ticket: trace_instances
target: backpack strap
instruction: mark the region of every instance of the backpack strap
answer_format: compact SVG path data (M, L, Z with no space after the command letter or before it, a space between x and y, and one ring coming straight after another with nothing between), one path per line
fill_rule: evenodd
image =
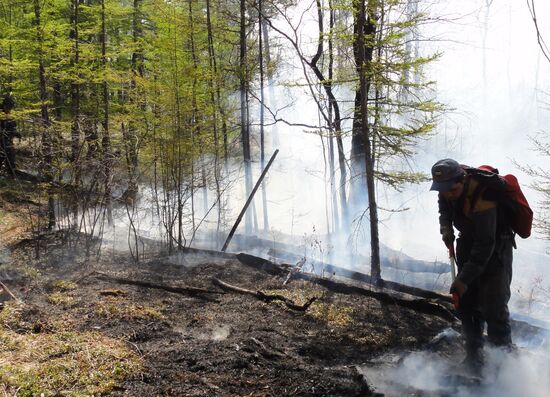
M462 207L465 215L469 217L475 212L483 211L497 206L497 202L491 199L485 199L483 195L487 192L489 188L486 184L474 177L468 175L467 180L468 183L465 186L466 190L464 203Z
M470 203L470 214L472 214L482 194L485 189L485 186L478 182L474 189L474 190L471 196Z

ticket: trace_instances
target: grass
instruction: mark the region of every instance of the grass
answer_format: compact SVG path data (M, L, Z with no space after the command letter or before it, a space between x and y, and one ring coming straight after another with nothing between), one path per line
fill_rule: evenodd
M143 370L143 361L124 341L104 335L97 331L76 331L78 320L64 313L59 316L49 313L44 327L34 327L33 322L42 322L36 319L45 317L36 312L39 308L8 300L0 312L0 395L24 397L37 396L96 396L108 394L122 385L125 380L137 376ZM18 241L25 234L31 216L35 222L38 216L37 207L32 204L25 206L18 205L17 200L22 196L33 198L34 190L0 177L0 245L8 245ZM16 253L6 250L1 253L0 271L13 272L31 279L39 277L40 273L27 258L19 257ZM66 306L75 305L74 290L78 287L75 283L65 280L57 280L51 285L52 289L46 300L53 304ZM141 315L150 318L158 314L152 311L134 309L134 315Z
M306 313L308 315L331 326L344 327L350 324L352 321L353 308L350 306L330 303L330 304L321 302L324 293L314 289L296 288L298 289L284 290L275 290L263 291L267 294L276 294L284 296L294 301L295 304L302 305L304 304L313 297L319 298L309 308Z
M66 293L57 291L48 295L47 298L48 302L52 303L52 304L61 306L65 307L69 307L73 305L75 301L74 297Z
M58 290L59 291L71 291L76 289L77 288L77 284L71 281L60 279L62 280L56 280L53 284L54 289Z
M338 305L334 304L327 304L318 302L314 302L308 310L308 314L317 319L327 323L327 325L331 326L344 327L348 325L353 321L352 316L353 312L353 308L349 306Z
M69 395L77 397L107 394L129 377L136 375L141 371L143 361L122 341L108 337L96 332L79 332L66 331L49 333L27 334L19 334L13 331L6 324L21 321L21 306L10 302L0 314L0 383L4 388L4 392L23 397Z
M7 273L13 272L29 279L38 279L41 275L40 271L27 262L23 262L10 258L10 261L6 263L0 263L0 272L9 272Z
M53 284L54 291L47 296L47 300L52 304L62 306L66 308L71 307L75 303L75 299L72 293L77 287L77 284L71 281L60 279L62 280L56 280Z
M96 312L99 315L106 318L133 319L134 320L159 320L165 318L161 311L163 309L162 305L156 307L133 303L119 297L107 297L97 303Z

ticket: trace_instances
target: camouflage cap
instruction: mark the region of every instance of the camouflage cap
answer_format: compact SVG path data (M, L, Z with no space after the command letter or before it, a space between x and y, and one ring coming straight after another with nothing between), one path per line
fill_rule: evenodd
M437 162L433 165L431 170L433 183L432 184L430 190L436 190L434 191L444 192L450 190L458 178L465 174L463 167L456 161L452 159L442 159Z

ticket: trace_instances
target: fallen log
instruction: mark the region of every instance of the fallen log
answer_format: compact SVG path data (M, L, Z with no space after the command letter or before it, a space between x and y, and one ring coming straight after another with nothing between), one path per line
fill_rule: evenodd
M248 207L252 201L255 194L257 190L272 164L278 153L280 149L276 149L266 166L262 172L250 194L245 204L237 218L221 250L223 252L225 252L238 226Z
M102 280L109 281L121 284L141 286L147 288L164 290L170 292L189 295L208 294L221 294L221 292L217 291L194 287L185 286L183 287L179 287L162 284L157 284L144 281L135 280L117 277L105 273L94 271L91 275Z
M382 280L382 286L387 289L427 299L433 299L440 300L451 303L451 297L435 292L387 280ZM246 265L268 272L269 274L278 275L286 274L287 271L283 269L283 266L274 263L268 260L248 254L241 253L236 255L237 259ZM375 286L380 280L374 279L368 274L355 271L328 264L324 264L323 273L332 275L368 284ZM294 274L296 278L301 278L308 277L305 272L299 272ZM310 276L317 276L323 279L322 275L311 273Z
M218 286L223 289L254 296L259 299L267 302L276 301L282 301L289 309L299 311L305 312L310 306L317 298L315 297L310 298L304 305L299 305L287 298L282 295L276 294L272 295L266 294L261 291L254 291L250 290L240 287L229 284L220 280L216 278L212 279L213 284Z
M458 319L450 304L445 301L425 298L416 298L412 297L408 294L383 288L370 289L351 285L312 275L301 273L295 277L314 282L332 291L347 294L356 294L371 297L383 303L404 307L418 312L437 316L453 323Z
M375 286L369 275L362 274L360 279L355 278L355 280L363 282L373 286L372 288L366 288L362 286L351 285L316 275L301 272L295 274L294 277L316 283L332 291L347 294L358 294L371 297L387 304L392 304L408 308L422 313L435 315L449 321L456 321L456 316L452 309L450 297L433 292L419 289L392 282L383 281L382 286ZM281 267L265 259L246 254L237 254L237 259L247 266L253 267L281 277L286 276L286 271ZM361 273L353 272L358 275Z

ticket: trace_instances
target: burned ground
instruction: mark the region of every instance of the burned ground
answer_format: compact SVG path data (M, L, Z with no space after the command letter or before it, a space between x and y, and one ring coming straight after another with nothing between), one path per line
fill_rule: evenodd
M0 313L0 392L7 396L79 396L92 395L133 396L365 396L374 394L356 368L384 352L420 349L450 323L440 316L419 312L352 288L333 288L332 282L319 283L314 280L293 279L285 285L286 271L270 272L244 264L234 255L192 253L181 257L153 256L136 264L127 253L103 252L100 258L82 256L91 243L85 236L70 236L71 248L67 247L67 235L61 231L39 235L30 233L29 219L39 219L42 208L30 193L26 202L5 189L0 197L1 223L0 279L19 301L14 300L6 290L1 293L3 304ZM249 290L271 295L281 295L299 305L316 298L306 311L291 310L281 301L267 302L254 296L221 289L213 283L213 278ZM174 292L120 282L120 279L174 287L190 287L206 290L198 294L196 290Z
M419 348L449 324L439 317L420 313L363 295L338 293L311 281L295 280L283 286L284 278L244 265L236 257L219 258L194 254L178 265L168 258L157 258L146 263L134 264L127 255L110 253L99 260L85 262L77 256L67 257L59 246L40 259L31 259L34 251L32 242L28 241L12 251L11 289L24 303L19 305L17 322L4 319L4 325L19 334L49 334L70 333L85 335L92 333L123 344L135 359L131 370L121 372L124 376L110 380L110 387L56 384L59 389L47 389L47 385L35 383L27 395L43 386L45 395L83 395L95 390L96 394L144 396L149 395L199 396L355 396L372 394L355 367L384 351ZM283 295L301 305L312 297L318 298L305 312L291 310L280 302L265 302L253 296L220 290L211 283L214 278L247 289ZM214 293L185 294L121 283L101 277L101 273L128 280L140 280L155 284L203 288ZM21 276L15 264L24 262L37 271L34 276ZM4 373L4 390L13 392L21 386Z

